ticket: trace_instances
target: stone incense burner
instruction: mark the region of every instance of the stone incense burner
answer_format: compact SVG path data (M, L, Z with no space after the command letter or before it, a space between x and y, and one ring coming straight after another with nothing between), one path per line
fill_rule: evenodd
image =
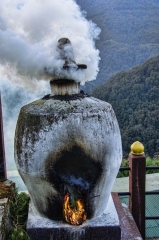
M122 157L121 138L117 120L111 105L80 92L79 83L67 78L57 79L50 81L51 89L51 94L43 98L29 104L23 107L20 112L15 133L15 159L18 170L30 194L32 203L37 211L40 215L53 220L63 220L71 224L76 225L82 224L86 219L90 219L102 215L106 208L112 187L119 169ZM72 66L72 62L75 67L75 71L83 70L87 67L82 64L77 65L72 56L71 60L65 56L61 56L65 59L64 71L68 71ZM71 44L68 39L59 39L61 52L66 44Z

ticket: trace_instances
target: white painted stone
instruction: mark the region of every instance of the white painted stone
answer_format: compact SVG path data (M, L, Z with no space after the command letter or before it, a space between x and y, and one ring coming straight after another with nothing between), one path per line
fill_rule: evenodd
M28 215L27 224L27 231L29 235L32 240L45 240L46 238L50 240L65 239L69 240L92 239L101 239L99 240L110 239L112 240L117 239L121 239L120 230L120 225L118 216L112 199L110 195L110 197L108 202L108 206L105 212L100 216L90 220L86 220L82 225L78 226L69 225L63 221L56 221L45 218L38 215L33 211L32 204L30 203L29 211Z
M107 207L102 215L102 219L101 217L97 217L93 219L89 220L87 220L81 225L83 226L78 226L78 230L76 226L71 226L72 231L84 231L83 228L91 226L91 227L95 226L97 227L98 226L102 227L102 226L106 227L113 226L118 226L120 225L119 220L111 195L110 196L108 202ZM27 223L27 229L30 228L52 228L59 227L57 228L65 227L69 227L69 225L68 224L63 222L64 221L53 221L43 217L39 216L34 210L34 208L30 202L29 209L29 211Z
M102 172L91 189L88 194L88 202L91 206L92 212L91 218L101 216L104 212L122 159L122 152L120 130L113 110L110 104L91 97L84 97L86 98L70 101L63 101L51 99L47 100L38 100L23 107L20 112L15 135L15 159L19 172L23 179L31 196L32 201L38 212L43 216L55 219L49 216L49 211L56 211L58 207L53 201L61 198L61 194L55 186L54 180L50 181L50 176L55 167L60 155L65 151L69 152L74 146L83 151L83 159L74 160L71 164L76 165L78 161L82 161L82 166L87 156L90 160L87 161L94 166L101 166ZM82 180L85 184L86 189L90 183L79 177L75 177L77 169L75 169L75 175L71 177L80 185ZM91 174L86 166L87 171L84 176ZM61 163L61 171L64 171L63 167ZM67 179L68 183L71 180Z

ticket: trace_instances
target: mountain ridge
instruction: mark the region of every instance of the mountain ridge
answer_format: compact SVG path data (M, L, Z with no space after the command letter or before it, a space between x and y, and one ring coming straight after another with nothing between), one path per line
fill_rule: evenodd
M133 142L138 140L144 144L145 148L145 153L151 157L159 156L159 107L158 109L159 103L159 55L154 57L142 64L138 66L134 67L128 71L123 71L111 77L107 82L100 86L95 89L92 93L93 96L110 103L115 111L120 127L123 145L123 149L124 155L128 154L130 150L130 146Z
M81 6L81 9L87 11L87 18L91 20L97 24L101 29L100 39L96 41L96 45L100 52L101 61L99 66L100 70L96 80L86 84L84 90L89 92L98 86L105 82L114 74L123 70L127 70L134 66L142 63L146 60L150 58L159 54L159 41L158 43L159 35L159 1L155 0L139 0L137 1L133 0L129 1L125 0L97 0L92 1L90 0L85 1L83 0L79 0L75 1Z

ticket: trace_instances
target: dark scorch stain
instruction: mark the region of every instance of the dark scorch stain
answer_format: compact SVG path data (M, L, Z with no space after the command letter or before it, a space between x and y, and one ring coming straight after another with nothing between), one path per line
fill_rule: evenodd
M50 196L48 196L48 213L49 215L53 214L55 218L55 212L51 214L51 209L55 209L61 217L62 215L62 211L63 199L66 192L70 192L72 199L75 200L79 198L79 197L83 199L85 203L88 218L91 217L93 209L91 207L90 198L87 197L96 184L102 174L102 168L101 164L87 154L85 152L80 146L74 145L70 149L66 149L60 152L60 154L56 155L56 159L53 159L53 155L51 154L47 157L46 162L46 170L48 178L48 182L49 180L59 194L58 199L50 199ZM55 204L56 204L58 209L56 209ZM61 213L60 215L59 210Z

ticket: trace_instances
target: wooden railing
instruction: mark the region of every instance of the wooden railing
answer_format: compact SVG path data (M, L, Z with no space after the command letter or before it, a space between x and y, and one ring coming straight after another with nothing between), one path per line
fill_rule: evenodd
M146 168L146 158L144 154L140 155L135 155L131 153L129 155L129 167L121 167L120 170L121 171L129 170L129 192L119 192L118 194L119 196L123 196L125 195L129 196L129 208L136 223L141 234L143 239L145 239L145 220L155 219L159 219L159 216L146 216L145 213L145 195L159 194L159 192L153 191L145 191L145 180L146 170L155 169L159 169L159 166L147 166Z

